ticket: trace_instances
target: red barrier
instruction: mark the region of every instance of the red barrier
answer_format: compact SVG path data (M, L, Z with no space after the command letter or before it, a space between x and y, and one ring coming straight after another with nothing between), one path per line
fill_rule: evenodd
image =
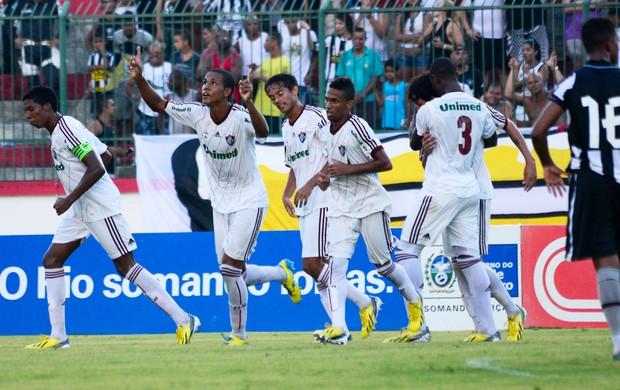
M522 226L522 290L524 307L528 310L527 326L542 327L577 328L603 328L607 326L598 298L594 268L591 261L565 262L565 226Z

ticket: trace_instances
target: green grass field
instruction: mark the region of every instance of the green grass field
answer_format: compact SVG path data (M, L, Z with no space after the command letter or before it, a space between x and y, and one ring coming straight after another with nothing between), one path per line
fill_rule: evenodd
M357 331L353 333L354 341L346 346L314 344L310 333L250 333L250 346L231 348L221 346L220 334L197 333L189 346L175 345L175 335L104 336L71 336L71 349L34 351L22 349L24 345L37 341L35 337L0 337L0 389L55 389L59 388L92 389L175 389L198 388L253 389L395 389L416 388L439 389L620 389L620 361L611 361L611 343L608 330L554 330L527 329L524 340L514 343L463 343L466 332L434 332L432 342L425 344L382 344L383 339L398 332L375 332L364 341Z

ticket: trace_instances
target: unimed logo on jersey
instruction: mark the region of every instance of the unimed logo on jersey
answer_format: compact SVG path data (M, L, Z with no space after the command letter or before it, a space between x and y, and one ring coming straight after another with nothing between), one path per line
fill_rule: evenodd
M524 226L522 236L522 242L529 244L523 246L522 259L522 283L524 304L528 311L528 325L532 326L555 327L605 327L605 318L598 299L595 274L590 260L571 262L565 261L565 243L566 239L564 226Z
M463 111L481 111L481 104L464 104L457 102L452 104L448 103L443 103L445 104L440 105L440 110L445 112L446 111L454 111L458 110Z
M206 154L210 156L214 159L218 159L222 160L225 159L230 159L238 156L238 152L237 148L233 149L233 151L231 152L223 153L219 153L215 151L211 151L206 145L202 145L204 150Z

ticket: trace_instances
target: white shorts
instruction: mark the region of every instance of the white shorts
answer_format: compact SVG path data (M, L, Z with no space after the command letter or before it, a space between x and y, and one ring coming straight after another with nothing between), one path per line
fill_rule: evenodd
M75 219L72 212L60 221L61 222L53 238L52 243L62 244L87 239L91 233L107 253L111 259L116 259L137 249L137 244L131 233L126 219L121 213L101 220L90 222L83 222Z
M244 261L248 260L256 245L257 237L261 226L265 217L266 208L250 208L226 214L222 214L213 209L214 232L216 252L219 264L221 264L222 258L224 253L235 260Z
M490 231L491 205L491 199L480 199L479 204L479 250L481 255L488 255L488 239ZM449 237L447 237L447 230L444 230L443 237L443 243L449 243L450 241Z
M362 218L354 218L345 216L329 217L328 228L328 251L329 257L350 259L354 253L356 245L360 232L367 247L367 253L370 261L375 264L383 265L391 260L391 253L394 249L395 239L392 235L389 225L389 215L384 212L377 212Z
M302 244L302 258L323 258L327 256L327 227L328 223L327 212L327 208L320 208L306 215L299 217L299 224L300 236Z
M480 257L479 228L479 195L466 198L461 198L449 196L419 196L414 203L411 211L406 218L401 237L402 242L427 246L433 245L443 234L443 244L446 255L450 257L463 254L475 257Z

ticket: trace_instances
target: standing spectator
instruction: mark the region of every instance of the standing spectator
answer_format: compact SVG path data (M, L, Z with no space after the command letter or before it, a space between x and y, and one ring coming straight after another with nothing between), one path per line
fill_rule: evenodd
M86 48L89 53L93 52L95 48L93 47L94 37L98 34L104 37L105 49L110 52L114 52L114 32L119 29L115 16L115 12L117 4L115 0L101 0L99 7L103 9L103 16L96 20L91 30L87 33L86 40Z
M174 42L175 32L185 30L190 31L192 28L191 20L184 16L184 14L189 14L193 12L197 13L202 11L202 2L195 0L157 0L156 32L155 36L158 41L163 42L164 52L164 59L169 62L175 49Z
M395 62L392 58L385 62L383 78L384 80L375 91L375 96L379 107L382 108L382 129L397 130L404 128L406 113L405 103L406 105L406 95L407 83L399 78Z
M231 32L232 37L238 38L243 27L245 16L246 15L252 12L252 5L250 0L205 0L204 12L211 13L217 15L216 21L222 30Z
M539 5L544 4L544 0L505 0L506 6L516 6L506 9L506 18L508 37L508 48L510 56L520 59L522 54L522 48L524 43L528 40L534 40L540 49L541 59L543 62L549 57L549 47L547 34L545 24L545 9Z
M170 94L168 87L168 83L172 70L172 64L164 59L163 48L160 43L153 43L149 49L149 61L143 65L142 74L144 78L155 92L162 98ZM127 93L135 97L138 102L137 109L137 122L135 127L137 134L150 135L164 134L165 125L163 116L152 110L144 101L139 93L134 95L134 82L133 78L128 78L126 85Z
M114 54L106 49L102 29L95 30L94 41L94 49L90 54L88 60L88 71L91 72L91 116L95 117L98 115L96 107L98 106L98 100L106 100L111 94L108 85L110 82L110 76L114 66Z
M318 58L314 54L317 47L317 36L315 32L311 30L309 24L298 17L287 16L282 22L278 24L278 30L282 36L282 54L289 57L291 64L291 74L298 80L299 86L299 94L300 100L304 103L309 103L307 100L307 93L312 84L312 76L318 64Z
M488 7L492 6L494 8L481 9L477 9L472 12L472 21L471 26L467 17L462 18L463 25L465 33L473 40L473 50L472 61L473 67L484 70L487 84L494 80L505 83L504 68L507 62L505 47L506 43L505 39L506 23L504 10L501 8L504 4L504 0L464 0L462 6Z
M265 45L265 49L271 56L264 60L259 68L252 71L250 75L250 80L259 80L259 88L256 94L255 100L257 109L265 118L272 134L278 134L281 130L281 118L280 111L274 106L265 90L265 85L269 78L277 74L284 73L291 73L291 64L289 58L282 55L282 37L277 31L273 31L269 35Z
M461 45L455 45L450 57L455 64L459 81L462 84L466 84L473 95L475 97L479 99L484 94L484 78L482 72L478 69L471 66L469 59L469 52Z
M88 130L100 139L104 143L108 146L107 149L112 157L109 162L105 166L106 170L112 179L115 174L116 149L114 146L115 131L114 124L114 118L116 109L114 101L112 98L105 98L96 101L96 118L87 126Z
M547 106L533 129L532 140L544 171L545 182L550 193L562 196L565 191L564 177L566 173L553 162L547 142L548 130L567 109L570 114L571 121L568 129L568 140L571 152L568 215L566 235L566 259L570 262L591 259L595 270L600 303L612 336L612 360L620 361L620 175L620 147L616 125L616 100L620 93L620 72L617 66L618 45L615 27L609 19L595 18L584 23L581 34L582 42L589 58L585 67L573 74L554 91L551 103ZM581 274L575 274L575 278L580 278Z
M353 28L353 21L350 15L346 14L335 14L335 29L333 34L325 39L325 47L327 51L326 56L326 67L325 71L326 89L336 76L337 67L341 56L344 52L353 48L352 36Z
M242 70L242 78L246 78L250 74L252 70L256 69L269 55L265 48L265 43L268 37L268 32L261 31L259 21L255 15L249 14L244 23L244 28L239 39L234 45L235 50L241 54Z
M114 33L114 45L115 61L116 65L113 82L115 86L114 94L114 98L116 105L116 128L117 136L127 138L133 136L134 125L135 102L132 96L128 94L125 85L127 77L129 74L127 66L136 48L141 47L148 48L153 43L153 39L152 35L136 26L135 18L136 16L133 12L128 11L123 14L122 28ZM120 58L117 62L115 58Z
M461 29L452 18L453 11L441 10L435 10L433 13L433 21L427 25L420 43L421 46L430 44L429 56L431 61L441 57L448 57L451 53L456 45L463 45L463 38ZM437 7L453 7L455 3L451 0L439 0L436 4Z
M354 24L355 28L361 28L365 31L367 39L366 45L371 49L379 53L382 61L389 59L387 48L384 41L384 37L386 36L389 29L389 24L386 15L383 13L376 13L368 12L367 10L378 8L378 0L361 0L360 5L354 9L358 12L353 14Z
M170 92L165 98L166 100L178 102L186 102L197 101L197 91L190 88L190 83L183 73L183 72L177 69L172 71L168 81L168 88ZM168 118L168 135L183 134L195 134L195 131L189 126L187 126L171 118Z
M353 38L353 49L345 52L341 57L337 68L336 75L349 77L353 82L355 87L354 112L357 115L363 116L372 128L376 128L378 124L376 120L377 114L374 93L379 78L383 73L383 67L380 55L375 51L365 46L366 38L366 33L364 29L360 28L356 28Z
M584 21L583 0L563 0L563 4L573 6L568 6L564 8L566 28L565 40L566 50L573 63L575 71L583 68L583 61L585 58L585 53L581 37L581 31ZM604 0L591 0L587 2L590 4L589 14L588 18L605 17L604 11L595 8Z
M197 69L201 71L200 77L197 79L202 79L206 73L213 69L222 69L231 73L235 82L235 88L233 93L233 97L236 102L240 102L239 90L237 85L241 79L242 66L241 63L241 58L238 53L231 44L231 31L225 31L221 30L214 34L215 38L215 42L210 53L207 57L201 58L201 63ZM213 29L213 31L219 30L216 24Z
M400 42L402 53L402 57L409 58L414 58L414 64L415 68L414 73L416 75L420 74L428 68L428 62L429 58L424 46L420 47L420 41L424 32L425 18L428 14L428 19L430 19L430 14L419 11L413 11L405 13L398 13L396 20L396 32L395 39ZM404 7L412 7L429 6L429 0L422 1L420 0L406 0Z
M22 75L27 76L29 89L42 83L39 76L43 76L46 85L50 87L58 94L59 89L59 64L54 64L52 51L58 48L58 14L57 3L53 0L23 0L18 3L18 12L21 17L17 22L17 37L14 44L21 49L21 63Z
M171 62L174 68L182 71L189 80L194 84L199 86L201 78L196 77L200 61L200 55L193 50L191 44L191 34L187 31L183 30L174 32L174 51Z

